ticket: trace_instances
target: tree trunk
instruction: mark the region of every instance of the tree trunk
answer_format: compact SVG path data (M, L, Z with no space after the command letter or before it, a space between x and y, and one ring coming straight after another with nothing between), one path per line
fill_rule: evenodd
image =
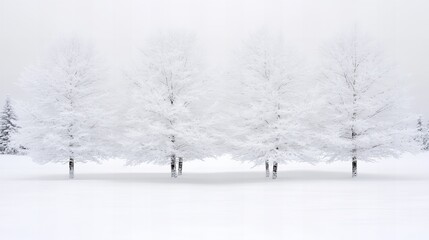
M265 162L266 176L267 177L271 176L270 175L269 164L269 160L266 160Z
M69 162L69 178L72 179L74 178L74 159L70 157Z
M179 176L182 175L183 162L183 158L181 157L179 157L178 168L178 174Z
M352 161L352 177L357 177L357 157L355 156L353 156Z
M176 178L177 176L176 171L176 167L175 156L174 153L171 157L171 176L172 178Z
M278 165L276 161L274 161L273 164L273 172L272 179L276 179L277 177L277 171Z

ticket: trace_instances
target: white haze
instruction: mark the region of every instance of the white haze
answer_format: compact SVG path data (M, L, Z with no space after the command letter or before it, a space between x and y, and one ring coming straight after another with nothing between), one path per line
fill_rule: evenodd
M93 42L111 70L109 82L120 89L123 73L135 59L137 49L143 45L146 38L152 34L167 29L178 29L194 32L202 45L211 67L221 69L227 65L230 54L241 41L252 31L264 28L282 32L284 38L311 64L316 64L320 46L342 32L356 27L361 31L376 38L382 44L410 85L411 94L414 98L414 108L417 113L421 113L429 117L429 94L426 93L429 88L429 71L426 57L429 53L429 33L427 27L429 20L427 13L429 3L424 0L327 0L323 1L311 0L287 0L283 1L269 0L147 0L143 1L133 0L114 1L110 0L81 0L69 1L47 0L0 0L0 101L7 95L16 98L26 98L16 83L25 67L38 61L43 55L47 47L60 38L66 36L78 36ZM216 81L222 82L223 78Z

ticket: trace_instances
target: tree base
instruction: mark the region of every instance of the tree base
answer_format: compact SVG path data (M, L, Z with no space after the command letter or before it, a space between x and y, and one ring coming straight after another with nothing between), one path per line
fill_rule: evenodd
M273 164L273 172L272 179L276 179L277 177L277 172L278 166L277 162L274 161Z
M269 163L268 159L265 163L266 175L266 177L270 177Z
M74 179L74 160L71 158L70 157L69 164L69 179Z
M176 164L175 157L173 154L171 157L171 176L172 178L176 178L177 177L176 170Z
M178 168L178 175L181 176L182 175L183 163L183 158L181 157L179 157Z
M352 163L352 175L353 179L355 177L357 177L357 160L354 156Z

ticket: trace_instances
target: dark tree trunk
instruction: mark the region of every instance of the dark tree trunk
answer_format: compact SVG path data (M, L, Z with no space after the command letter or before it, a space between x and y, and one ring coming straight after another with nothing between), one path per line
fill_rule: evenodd
M177 177L176 170L176 165L175 156L174 153L171 157L171 176L172 178L176 178Z
M357 177L357 157L355 156L353 156L352 161L352 177Z
M179 176L182 175L183 162L183 158L181 157L179 157L178 168L178 174Z
M273 164L273 172L272 179L276 179L277 177L277 171L278 165L276 161L274 161Z
M74 159L70 157L69 162L69 178L72 179L74 178Z
M271 176L270 175L269 164L269 160L266 160L265 162L266 176L267 177Z

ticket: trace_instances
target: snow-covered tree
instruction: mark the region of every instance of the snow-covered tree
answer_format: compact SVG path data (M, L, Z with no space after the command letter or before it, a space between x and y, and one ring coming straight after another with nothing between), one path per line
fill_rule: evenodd
M422 117L420 116L417 120L417 134L415 138L415 140L423 149L424 143L423 145L424 134L424 130Z
M300 90L300 84L303 74L302 69L297 58L286 49L280 37L276 37L271 34L263 32L255 34L246 42L237 54L236 69L232 71L232 75L239 83L236 89L235 97L233 101L235 105L232 109L237 114L232 118L233 124L229 140L233 148L232 154L239 160L252 162L256 165L265 164L266 172L266 178L270 176L269 168L270 162L273 166L273 180L277 177L278 164L290 161L313 161L310 153L313 149L314 139L310 136L313 134L306 114L309 106L303 104L303 94Z
M197 52L194 38L188 34L174 33L166 33L154 37L147 42L147 46L142 51L142 60L136 67L134 72L129 75L132 85L132 98L127 116L128 122L125 145L126 156L131 164L137 164L143 162L159 164L170 164L172 178L182 174L183 162L196 159L201 159L212 156L210 130L211 119L206 113L206 106L199 106L207 90L205 86L205 79Z
M20 140L24 141L30 156L39 163L56 162L69 163L69 177L74 178L74 162L98 161L103 157L107 156L109 143L109 118L107 112L103 107L105 95L102 87L105 82L104 73L104 68L100 68L98 59L92 46L74 38L63 40L51 48L46 57L42 62L26 70L22 78L22 85L27 92L27 101L24 106L26 114L23 118Z
M7 98L2 112L0 116L0 154L18 154L18 149L13 143L12 139L13 135L17 134L19 127L17 124L17 118L13 107L11 102L9 98Z
M423 150L428 151L429 149L429 122L428 122L425 127L424 129L423 142Z
M331 160L352 161L352 177L357 176L357 161L374 161L381 158L390 157L395 157L414 148L412 139L415 132L411 126L411 122L404 101L404 94L394 85L398 85L398 80L393 68L388 65L379 48L371 41L355 32L341 38L325 49L322 79L320 85L326 96L327 105L323 112L329 116L326 123L327 132L331 137L326 137L325 146Z
M419 117L417 121L417 135L415 138L416 141L422 150L429 150L429 123L427 124L425 124L422 118L423 117Z

